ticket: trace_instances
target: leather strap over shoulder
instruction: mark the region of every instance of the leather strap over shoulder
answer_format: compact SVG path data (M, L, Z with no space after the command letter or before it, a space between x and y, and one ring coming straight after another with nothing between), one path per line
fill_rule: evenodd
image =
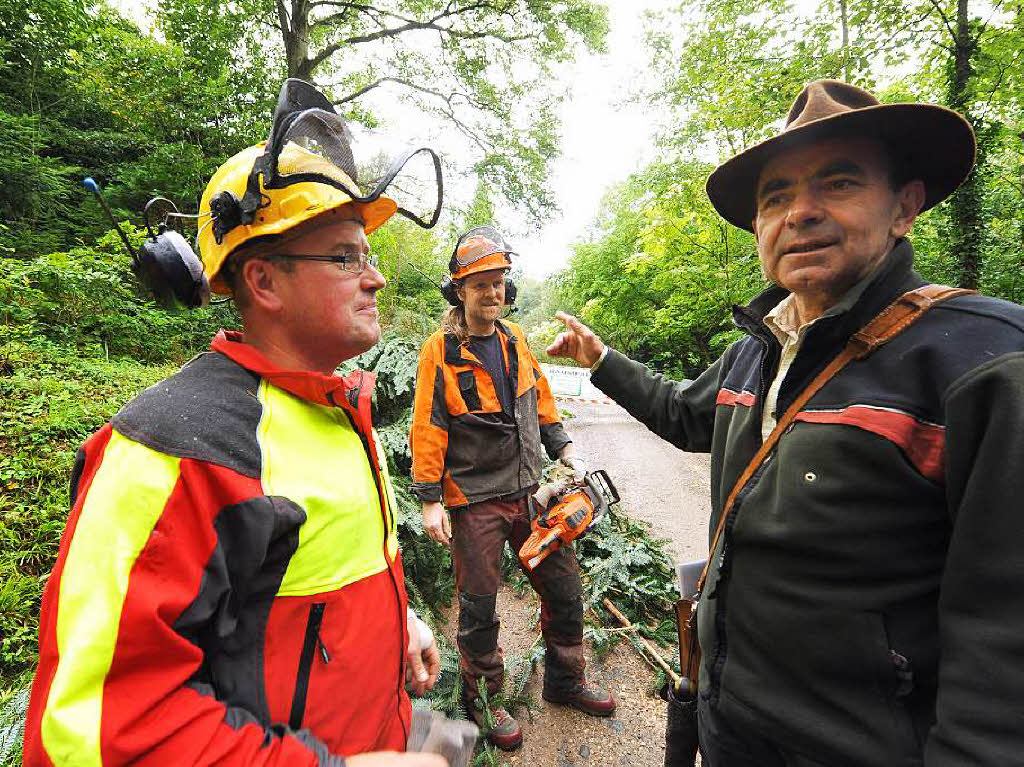
M903 294L852 336L844 348L793 401L735 483L722 510L706 563L697 584L697 595L701 595L714 554L724 529L725 523L740 493L773 450L781 437L807 402L851 360L864 358L896 336L919 319L936 304L954 297L972 294L976 291L935 284L928 284Z
M852 336L850 343L855 345L854 358L861 359L900 333L936 304L958 296L972 294L976 291L935 284L929 284L905 293L901 296L863 328Z

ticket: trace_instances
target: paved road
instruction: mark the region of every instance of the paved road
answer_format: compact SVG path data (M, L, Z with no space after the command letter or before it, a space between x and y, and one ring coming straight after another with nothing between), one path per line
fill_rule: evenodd
M708 537L710 459L708 455L682 452L656 436L617 405L558 400L566 430L591 468L604 468L618 489L624 509L634 517L651 523L656 536L670 539L669 552L679 561L705 558Z

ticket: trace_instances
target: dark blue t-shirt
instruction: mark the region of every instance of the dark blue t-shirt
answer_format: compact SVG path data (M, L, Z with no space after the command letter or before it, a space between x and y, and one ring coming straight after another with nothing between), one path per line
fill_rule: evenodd
M513 413L514 392L508 372L506 368L500 344L502 340L500 332L496 330L488 336L470 336L468 346L469 350L479 359L490 375L503 410L509 414Z

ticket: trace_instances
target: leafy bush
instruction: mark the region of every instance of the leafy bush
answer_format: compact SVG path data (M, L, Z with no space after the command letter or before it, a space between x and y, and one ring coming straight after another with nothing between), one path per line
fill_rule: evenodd
M169 311L154 303L131 276L128 258L116 233L108 232L94 248L83 247L29 259L0 258L0 315L4 316L0 341L26 340L47 341L87 356L117 357L122 356L149 363L179 362L206 346L218 328L238 326L239 320L233 304L214 305L194 312ZM142 233L129 226L125 226L131 240L141 243Z

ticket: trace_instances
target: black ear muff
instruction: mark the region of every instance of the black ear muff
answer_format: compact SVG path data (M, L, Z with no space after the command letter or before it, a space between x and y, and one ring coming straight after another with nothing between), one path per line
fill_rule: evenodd
M506 276L504 281L505 283L505 296L504 301L505 305L510 306L514 304L517 296L517 288L512 278Z
M142 282L155 296L160 303L167 306L177 303L191 309L203 306L208 302L210 293L209 285L201 262L183 236L176 231L161 227L157 235L146 239L139 249L133 270Z
M440 290L442 294L449 304L453 306L459 306L463 303L459 298L457 293L458 283L454 281L448 276L444 276L441 281Z

